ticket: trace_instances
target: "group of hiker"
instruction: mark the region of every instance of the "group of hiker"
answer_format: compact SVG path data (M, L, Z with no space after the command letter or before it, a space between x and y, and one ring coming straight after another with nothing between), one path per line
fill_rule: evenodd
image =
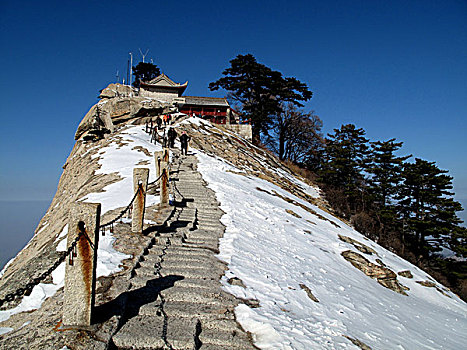
M181 146L181 149L182 155L187 155L188 143L189 142L191 138L187 135L186 131L183 131L179 138ZM178 135L174 128L170 127L167 133L168 140L168 144L169 148L174 148L175 139L176 139Z
M166 133L166 126L170 124L171 120L171 114L161 116L157 116L154 127L152 120L146 123L146 131L151 133L151 142L156 142L159 137L158 130L162 130L162 122L164 125L164 133L162 141L163 146L167 146L170 148L174 148L176 139L178 135L174 128L171 125ZM190 141L191 137L190 138L184 130L179 137L181 148L182 155L187 155L188 143Z

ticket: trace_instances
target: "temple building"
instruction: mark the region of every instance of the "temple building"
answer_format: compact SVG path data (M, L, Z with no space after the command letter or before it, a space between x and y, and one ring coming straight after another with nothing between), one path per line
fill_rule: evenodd
M179 84L172 81L169 77L164 74L162 74L148 82L141 81L140 84L139 95L145 97L153 98L165 102L172 103L174 99L180 97L183 93L188 85L188 81L183 84Z
M179 112L191 116L195 115L209 120L214 123L221 124L235 124L239 123L238 113L232 111L229 104L225 98L189 96L182 96L189 83L180 84L173 82L166 74L162 74L148 82L141 82L140 85L139 95L145 97L153 98L162 101L170 103L177 107Z
M167 75L162 74L157 77L147 82L141 82L139 89L139 96L146 97L169 103L176 107L178 112L186 114L190 116L195 116L209 120L213 123L222 124L245 137L251 139L251 125L240 124L240 120L239 113L235 112L230 106L226 98L187 96L182 96L188 84L188 81L183 84L176 83L170 79Z

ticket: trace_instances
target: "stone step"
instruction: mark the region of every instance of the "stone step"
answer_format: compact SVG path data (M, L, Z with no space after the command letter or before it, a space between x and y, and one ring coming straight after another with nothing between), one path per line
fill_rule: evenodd
M198 222L213 223L220 223L220 216L217 214L209 214L205 213L207 214L198 215L197 213L196 218Z
M211 290L216 288L220 288L220 284L219 280L215 279L207 279L183 278L185 279L181 279L174 282L174 286L180 287L191 288L196 288L207 289Z
M200 266L208 266L222 268L226 265L218 259L212 254L211 256L197 255L172 254L171 254L164 257L162 264L163 267L167 267L168 265L177 263L184 266L189 266L193 267ZM154 265L150 265L149 267L154 267Z
M203 203L195 202L197 203L191 202L187 202L187 207L189 208L208 209L213 209L211 208L217 209L219 204L220 203L215 202L209 203Z
M225 228L225 226L219 221L210 221L212 222L204 221L197 221L196 223L198 227L202 229L201 227L214 227Z
M216 235L219 237L222 237L225 230L225 226L213 226L203 225L199 225L197 228L200 230L207 232L211 232L211 234Z
M203 345L200 349L208 349L209 344L211 349L225 349L225 347L229 346L235 349L254 349L248 336L248 335L240 330L230 331L224 331L213 329L202 329L201 334L198 336Z
M201 350L240 350L238 349L247 350L255 350L259 349L257 348L252 345L250 345L250 347L241 348L233 346L225 346L219 347L218 345L212 344L204 344L198 349Z
M146 260L140 261L138 267L145 268L155 268L158 263L159 265L162 261L166 263L169 262L183 262L188 266L192 263L207 264L211 264L215 263L219 260L214 257L212 253L208 254L201 252L198 254L195 252L186 253L182 252L178 252L175 250L171 250L167 254L159 256L154 256L148 255Z
M182 287L175 286L171 288L165 289L160 292L162 296L166 301L189 302L193 303L210 304L216 304L220 302L227 302L230 300L224 296L227 294L219 288L215 288L209 289L204 288Z
M194 268L180 267L177 266L173 267L163 267L160 271L160 275L164 277L169 276L180 276L186 278L196 278L201 279L205 278L214 279L219 279L223 273L223 271L219 269L212 268L204 269Z
M167 324L166 342L171 345L168 348L163 338L164 320L164 316L150 315L152 316L143 315L139 315L126 322L120 330L114 335L112 339L115 345L121 349L159 349L170 348L183 350L187 349L195 349L196 328L198 321L197 319L188 319L184 318L178 319L171 318Z
M224 270L225 266L220 263L210 260L184 260L172 259L170 260L165 260L161 263L162 269L181 269L179 270L185 269L187 274L193 274L192 270L202 273L215 273Z
M206 304L200 303L185 302L167 301L164 306L164 310L169 317L182 318L190 318L195 317L200 320L212 320L221 319L219 320L227 319L234 320L234 305L227 305L219 300L217 303Z
M218 248L219 246L219 242L218 238L201 238L189 237L184 240L185 245L186 244L193 245L199 245L211 248Z
M184 240L185 240L185 242L189 241L192 239L199 239L214 240L218 241L222 236L223 231L219 231L219 232L215 231L197 230L193 230L195 231L190 231L186 232Z
M179 256L184 256L198 258L204 258L208 259L213 256L212 252L207 249L205 249L190 247L179 245L180 246L172 245L166 250L166 256L172 256L170 255Z
M207 319L209 320L202 321L201 325L203 330L209 329L210 330L217 330L229 332L242 332L242 330L241 330L236 322L230 319Z

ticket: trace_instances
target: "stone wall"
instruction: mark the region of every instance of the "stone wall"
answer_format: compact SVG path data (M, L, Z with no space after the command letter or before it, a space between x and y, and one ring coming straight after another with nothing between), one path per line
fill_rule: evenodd
M226 124L223 126L227 129L232 131L249 140L252 140L252 129L251 125L243 124Z
M141 86L139 93L139 96L144 97L154 98L158 100L167 102L171 103L174 99L179 97L177 92L172 89L167 89L159 88L155 91L149 87Z

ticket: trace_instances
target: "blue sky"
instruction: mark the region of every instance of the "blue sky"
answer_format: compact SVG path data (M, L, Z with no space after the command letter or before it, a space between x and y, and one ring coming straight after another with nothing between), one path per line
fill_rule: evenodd
M148 59L152 58L162 71L178 82L189 81L187 95L222 96L223 92L210 92L207 84L217 79L235 55L250 53L260 62L308 84L314 95L306 107L315 111L323 120L326 133L346 123L353 123L365 129L372 140L385 140L393 137L404 142L403 153L436 162L440 168L449 170L455 181L457 197L467 205L467 167L466 163L467 129L467 2L459 0L435 1L204 1L78 1L19 1L0 3L1 84L0 175L0 198L6 200L52 199L63 165L74 143L74 132L87 110L96 102L99 90L114 81L117 68L124 76L129 51L133 52L137 61L141 58L137 49L149 50Z

